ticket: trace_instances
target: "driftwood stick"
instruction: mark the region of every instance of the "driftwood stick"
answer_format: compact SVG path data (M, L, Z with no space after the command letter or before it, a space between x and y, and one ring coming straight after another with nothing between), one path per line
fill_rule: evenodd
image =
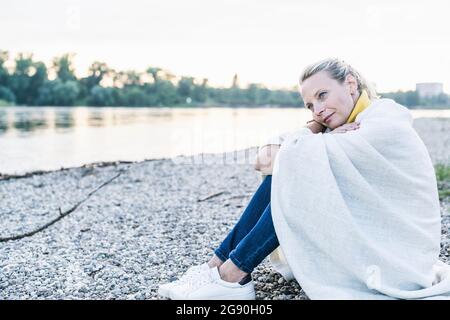
M23 234L16 235L8 237L0 238L0 242L4 242L21 239L23 238L32 236L37 233L44 230L63 218L67 216L74 211L83 203L91 197L92 195L103 187L110 183L115 179L121 175L124 172L122 171L116 175L105 182L92 191L82 200L77 203L72 207L66 211L62 212L60 207L58 208L59 216L50 221L38 228Z
M219 191L221 192L214 193L207 196L203 198L197 200L197 202L205 201L206 200L210 199L214 197L216 197L224 193L224 191Z
M36 175L42 175L53 172L58 171L66 171L74 169L74 168L69 167L67 168L63 168L56 170L49 170L47 171L43 170L39 170L30 172L23 174L6 174L0 173L0 181L4 180L8 180L26 178ZM126 164L133 164L138 163L140 162L132 161L113 161L109 162L101 162L86 164L78 168L86 168L91 169L109 166L113 165ZM155 161L152 159L148 159L150 160L143 160L146 161Z

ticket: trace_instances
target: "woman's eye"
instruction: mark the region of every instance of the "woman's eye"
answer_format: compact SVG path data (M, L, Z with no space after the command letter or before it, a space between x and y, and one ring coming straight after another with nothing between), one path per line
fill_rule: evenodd
M319 94L319 98L322 99L325 97L326 93L327 92L323 92Z

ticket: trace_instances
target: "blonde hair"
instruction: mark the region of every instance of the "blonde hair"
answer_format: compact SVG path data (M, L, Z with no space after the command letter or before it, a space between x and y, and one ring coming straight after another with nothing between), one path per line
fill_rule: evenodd
M328 58L310 65L304 69L300 78L300 85L307 79L313 75L321 71L326 71L330 76L332 78L342 83L344 82L347 75L349 74L353 76L356 80L358 85L358 90L360 93L365 89L370 99L375 99L379 98L375 89L371 84L367 82L365 78L355 69L350 65L344 61L336 58Z

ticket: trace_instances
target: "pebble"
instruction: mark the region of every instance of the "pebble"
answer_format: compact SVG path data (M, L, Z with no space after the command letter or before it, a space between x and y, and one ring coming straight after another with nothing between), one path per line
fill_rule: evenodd
M0 299L161 299L157 295L158 284L179 278L189 266L206 262L243 212L239 208L250 200L247 196L241 206L239 196L251 194L260 183L260 175L254 171L251 163L222 163L222 155L210 155L204 164L193 164L188 161L152 160L133 163L120 177L94 194L73 212L50 227L32 236L19 240L0 243ZM92 190L128 166L128 164L116 164L100 167L78 168L56 171L20 179L0 180L0 191L2 207L2 225L0 237L27 232L58 216L60 207L69 208L82 199ZM257 268L252 275L256 285L257 299L309 299L295 280L287 282L274 271L266 258ZM449 261L450 236L446 231L450 226L450 216L444 213L442 260ZM220 196L200 202L196 199L215 192L223 192ZM448 210L448 203L443 203L443 213Z

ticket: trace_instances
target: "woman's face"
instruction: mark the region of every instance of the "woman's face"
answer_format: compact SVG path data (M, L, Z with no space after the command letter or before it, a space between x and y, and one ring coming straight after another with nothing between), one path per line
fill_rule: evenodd
M301 94L306 108L310 110L313 114L313 119L327 127L333 129L345 124L359 96L356 79L352 75L348 75L343 83L340 83L336 80L331 78L326 71L320 71L302 82L301 89Z

